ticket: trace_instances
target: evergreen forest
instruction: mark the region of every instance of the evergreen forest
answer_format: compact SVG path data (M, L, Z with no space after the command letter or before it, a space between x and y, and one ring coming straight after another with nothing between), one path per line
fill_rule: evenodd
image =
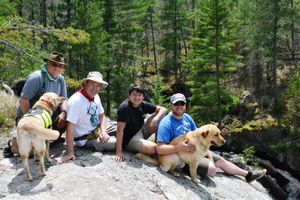
M63 0L0 0L0 79L11 86L18 80L26 78L30 73L38 69L43 62L42 58L46 56L52 51L64 52L67 65L64 74L68 87L68 97L81 86L80 80L86 77L89 71L100 71L110 86L100 94L108 116L114 118L119 105L127 97L130 84L138 82L146 88L148 101L169 107L169 96L176 92L184 93L189 99L189 112L199 124L214 121L222 123L222 119L240 103L239 96L245 91L250 91L259 103L260 107L275 116L281 116L288 110L286 105L292 105L289 121L290 126L299 127L300 95L300 72L299 68L300 50L300 0Z

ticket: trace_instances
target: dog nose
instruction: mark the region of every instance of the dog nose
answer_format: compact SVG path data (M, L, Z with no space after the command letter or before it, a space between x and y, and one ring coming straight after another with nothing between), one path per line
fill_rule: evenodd
M224 140L223 138L222 144L225 144L226 142L225 138Z

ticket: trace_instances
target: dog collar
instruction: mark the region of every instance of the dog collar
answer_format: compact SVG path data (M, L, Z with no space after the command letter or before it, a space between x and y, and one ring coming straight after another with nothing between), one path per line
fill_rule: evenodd
M52 111L54 111L54 110L53 106L49 104L49 102L43 99L40 99L39 101L44 104L50 108L51 108Z
M28 116L32 116L40 120L45 128L47 128L51 126L52 124L52 119L50 114L46 110L37 108L38 109L33 109L28 112L28 113L24 115L24 117Z

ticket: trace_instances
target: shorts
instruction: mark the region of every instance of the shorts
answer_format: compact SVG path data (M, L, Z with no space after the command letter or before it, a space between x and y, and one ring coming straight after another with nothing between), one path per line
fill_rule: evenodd
M87 141L85 145L82 147L93 150L94 151L102 152L107 151L113 151L115 150L116 138L114 136L110 136L109 140L105 143L101 143L99 139L99 138Z
M202 159L201 160L198 166L197 170L197 174L198 174L203 177L207 176L209 164L209 162L212 162L206 157ZM218 160L222 157L218 155L212 152L211 152L214 163L218 161ZM185 165L183 169L184 172L188 174L190 174L189 170L189 166L187 165Z
M134 136L129 142L125 149L131 152L143 152L143 146L146 146L148 142L149 143L153 143L153 141L147 140L151 135L150 130L150 124L153 118L155 117L156 113L151 115L149 116L151 117L146 118L143 126Z

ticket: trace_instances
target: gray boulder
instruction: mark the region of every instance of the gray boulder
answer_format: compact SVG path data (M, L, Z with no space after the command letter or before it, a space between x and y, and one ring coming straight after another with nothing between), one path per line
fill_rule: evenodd
M62 199L66 200L83 199L103 199L107 200L126 199L143 199L147 200L164 199L178 200L203 199L240 199L251 200L255 199L266 200L273 199L266 190L258 182L248 183L241 177L224 175L221 171L213 178L203 178L199 184L193 183L186 174L176 178L169 174L162 171L157 167L151 164L136 160L132 154L125 153L125 161L117 164L113 159L114 153L107 153L91 152L87 150L76 149L77 160L62 165L48 164L46 176L42 177L38 176L38 163L30 159L30 167L34 180L32 181L24 181L23 166L19 157L7 158L0 158L0 198L7 199ZM53 157L58 157L63 149L55 146L56 152L51 151Z

